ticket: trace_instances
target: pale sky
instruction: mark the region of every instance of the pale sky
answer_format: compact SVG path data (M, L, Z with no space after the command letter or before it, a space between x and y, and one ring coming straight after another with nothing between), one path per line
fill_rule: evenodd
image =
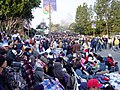
M57 11L52 12L51 17L51 22L53 22L55 24L62 24L63 22L66 23L70 23L74 22L75 18L76 10L78 6L83 4L83 2L87 3L89 5L94 5L94 2L97 0L56 0L57 7ZM41 8L36 8L38 9L34 9L33 12L34 18L31 23L33 28L37 28L35 27L41 23L39 22L45 21L48 25L49 21L49 18L48 20L49 15L43 14L43 9ZM42 8L42 4L41 2L41 6Z

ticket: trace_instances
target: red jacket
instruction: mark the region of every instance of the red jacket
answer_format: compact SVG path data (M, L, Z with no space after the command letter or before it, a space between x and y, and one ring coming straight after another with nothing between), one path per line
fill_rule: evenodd
M108 57L107 61L109 62L111 66L114 66L114 61L110 58Z

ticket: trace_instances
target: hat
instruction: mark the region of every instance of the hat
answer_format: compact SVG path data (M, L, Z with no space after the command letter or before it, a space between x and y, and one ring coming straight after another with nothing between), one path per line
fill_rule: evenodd
M97 79L90 79L89 81L88 79L87 86L90 87L98 87L98 88L102 87L102 83L101 85Z
M6 59L5 60L4 56L0 55L0 68L2 66Z
M110 57L112 57L112 55L110 54L107 55Z

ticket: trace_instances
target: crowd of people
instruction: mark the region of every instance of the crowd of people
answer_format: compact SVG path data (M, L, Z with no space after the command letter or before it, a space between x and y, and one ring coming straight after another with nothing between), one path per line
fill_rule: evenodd
M6 33L1 32L0 35L0 90L97 90L101 89L102 90L120 90L120 89L116 89L117 85L120 86L120 84L115 85L113 85L110 82L111 77L109 75L114 72L119 72L118 62L115 61L111 54L107 54L109 55L105 57L101 57L103 56L97 54L96 52L101 51L105 49L110 49L115 51L119 51L120 49L120 41L117 37L113 38L99 37L86 37L81 35L75 34L58 33L52 34L48 38L48 35L44 36L44 38L36 38L38 39L33 38L27 39L25 40L20 38L19 34L13 35L6 35ZM120 80L118 79L119 84Z

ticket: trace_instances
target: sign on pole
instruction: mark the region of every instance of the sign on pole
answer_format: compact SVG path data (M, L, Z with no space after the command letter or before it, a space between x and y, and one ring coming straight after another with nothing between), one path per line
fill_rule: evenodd
M57 9L56 9L56 0L43 0L43 12L44 14L48 14L49 13L49 10L50 10L51 13L52 11L56 11ZM50 3L49 3L50 2ZM49 6L50 5L50 6ZM49 9L50 8L50 9Z

